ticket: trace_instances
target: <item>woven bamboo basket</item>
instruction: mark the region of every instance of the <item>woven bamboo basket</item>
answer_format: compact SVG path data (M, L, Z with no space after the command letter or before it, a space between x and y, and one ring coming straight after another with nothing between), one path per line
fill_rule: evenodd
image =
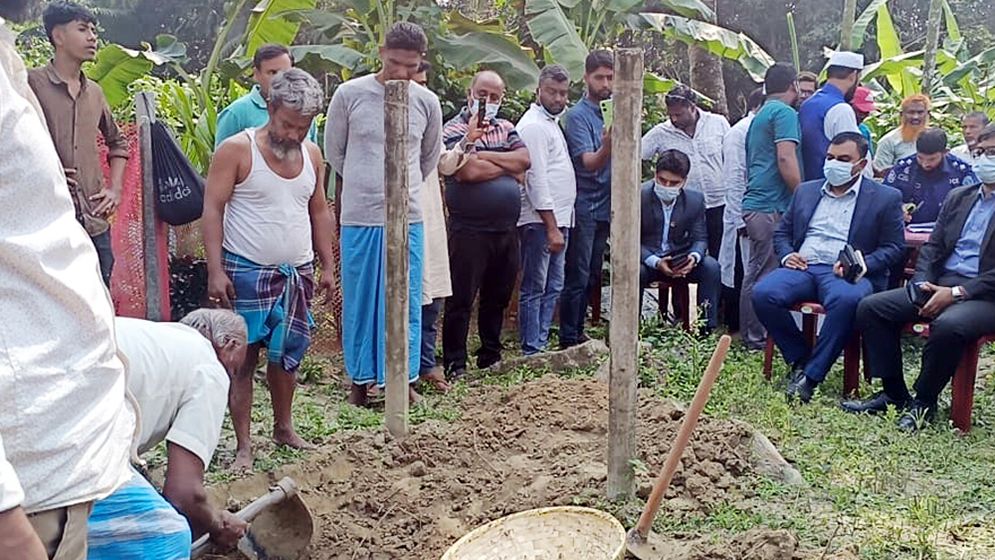
M474 530L461 538L444 554L441 560L620 560L624 559L626 532L620 522L610 515L595 509L566 506L543 508L521 512L493 521Z

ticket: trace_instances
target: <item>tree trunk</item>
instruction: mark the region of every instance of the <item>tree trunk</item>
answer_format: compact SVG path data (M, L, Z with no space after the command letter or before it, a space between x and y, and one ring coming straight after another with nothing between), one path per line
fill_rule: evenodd
M843 17L841 24L841 39L839 49L843 51L850 51L852 48L852 38L853 28L856 16L857 0L844 0Z
M712 111L728 116L728 109L722 64L722 59L710 53L706 50L691 46L689 50L690 72L690 86L715 101ZM717 0L703 0L716 14ZM717 23L717 18L710 23Z
M935 73L936 67L936 56L939 45L940 31L943 15L942 0L931 0L927 28L926 44L924 55L924 65L921 89L923 93L929 94Z

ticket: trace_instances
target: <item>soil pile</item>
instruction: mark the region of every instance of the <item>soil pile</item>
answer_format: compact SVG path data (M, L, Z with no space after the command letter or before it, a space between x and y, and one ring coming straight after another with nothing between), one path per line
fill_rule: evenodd
M288 474L297 480L320 525L310 553L314 560L360 559L364 560L437 559L455 540L479 525L511 513L538 507L574 504L598 507L606 485L607 387L591 379L565 379L552 376L512 388L483 387L464 398L462 417L451 424L430 422L413 427L412 435L403 442L390 441L383 433L357 432L340 434L305 463L285 467L269 475L257 475L214 490L216 499L240 504L263 493L270 482ZM751 431L742 424L703 418L685 455L662 508L668 515L701 514L721 502L742 500L745 492L741 477L749 470ZM683 418L683 411L674 404L640 393L638 450L645 469L639 469L638 493L645 498ZM797 544L792 536L772 531L749 532L720 549L693 545L687 558L736 558L791 559Z

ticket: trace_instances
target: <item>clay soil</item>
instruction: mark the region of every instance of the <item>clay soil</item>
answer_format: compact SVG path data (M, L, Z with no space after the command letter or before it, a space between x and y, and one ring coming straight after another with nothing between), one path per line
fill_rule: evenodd
M549 377L512 388L475 387L463 401L461 418L451 423L429 422L413 427L411 436L399 444L379 432L340 433L304 462L214 488L214 499L233 507L263 494L273 481L289 474L302 486L304 498L315 514L318 527L309 555L312 560L437 560L454 541L478 525L518 511L553 505L601 505L606 483L607 386L595 380ZM749 473L749 429L742 424L703 418L667 495L661 515L702 515L719 503L749 498L744 476ZM640 461L648 468L639 470L638 495L646 497L655 474L664 461L683 414L677 406L641 392L638 425ZM803 557L793 536L785 532L758 529L737 536L720 545L688 542L676 558L789 560ZM638 504L633 504L625 513L638 513Z

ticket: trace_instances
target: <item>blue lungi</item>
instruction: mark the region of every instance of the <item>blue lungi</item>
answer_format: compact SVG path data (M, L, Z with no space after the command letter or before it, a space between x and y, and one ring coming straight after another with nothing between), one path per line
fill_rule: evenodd
M343 305L343 349L346 371L354 384L375 384L382 387L385 383L386 341L386 262L385 231L383 226L342 226L341 231L341 266ZM422 223L409 225L409 379L413 382L418 379L420 359L423 256L424 233Z
M108 497L95 503L88 522L88 560L184 560L190 558L192 535L187 520L170 505L141 474L133 470L131 479Z

